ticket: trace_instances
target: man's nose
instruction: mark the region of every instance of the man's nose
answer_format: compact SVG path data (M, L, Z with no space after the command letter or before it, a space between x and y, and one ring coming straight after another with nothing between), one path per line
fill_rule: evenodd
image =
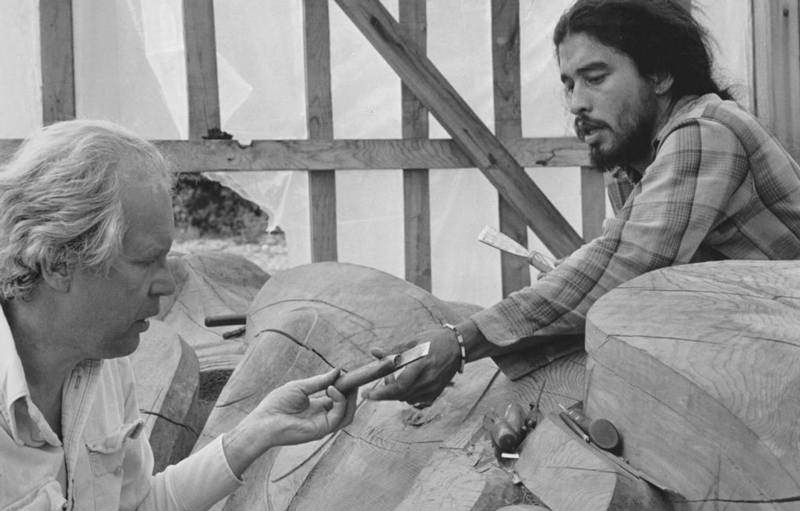
M575 83L569 97L569 111L574 115L578 115L591 109L591 104L588 92L580 83Z
M168 296L174 293L176 289L176 283L172 272L167 263L165 259L161 265L151 287L151 294L158 296Z

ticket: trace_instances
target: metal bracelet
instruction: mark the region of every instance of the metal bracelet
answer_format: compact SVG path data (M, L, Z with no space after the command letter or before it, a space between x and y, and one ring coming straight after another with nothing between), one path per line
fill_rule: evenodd
M451 330L455 333L456 339L459 345L461 354L461 364L458 373L463 373L466 361L466 351L465 344L463 338L461 334L454 325L447 323L443 323L443 326Z

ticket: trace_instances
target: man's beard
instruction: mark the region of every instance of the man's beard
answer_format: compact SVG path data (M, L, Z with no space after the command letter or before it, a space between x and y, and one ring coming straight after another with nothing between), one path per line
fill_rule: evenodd
M635 106L619 119L617 130L612 133L610 128L607 124L586 118L579 117L575 119L575 131L580 139L584 140L587 127L603 128L614 137L610 146L604 149L597 145L590 145L590 161L593 167L601 172L609 172L621 167L625 168L633 162L638 162L649 159L652 155L652 137L656 116L656 104L646 98L641 98Z

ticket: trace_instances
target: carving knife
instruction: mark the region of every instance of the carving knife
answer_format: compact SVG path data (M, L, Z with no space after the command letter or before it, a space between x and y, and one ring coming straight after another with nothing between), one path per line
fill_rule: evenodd
M555 263L553 259L535 250L529 251L524 247L508 236L496 229L486 225L479 235L478 241L503 251L526 259L531 266L543 273L549 272L555 267Z
M426 342L409 349L399 354L388 355L351 371L341 374L338 379L334 382L334 386L342 393L347 393L365 384L376 380L388 375L401 368L428 355L430 343Z

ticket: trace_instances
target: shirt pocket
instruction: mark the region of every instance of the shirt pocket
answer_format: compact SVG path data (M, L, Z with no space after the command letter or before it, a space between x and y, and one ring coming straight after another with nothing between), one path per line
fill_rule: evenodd
M3 507L1 511L61 511L67 508L66 501L63 495L61 486L55 479L50 479L27 495L6 507Z
M125 448L127 440L138 435L144 423L140 420L133 423L123 425L115 431L104 437L86 443L92 474L92 482L94 489L95 511L108 510L118 510L119 506L123 480L123 464L125 456Z

